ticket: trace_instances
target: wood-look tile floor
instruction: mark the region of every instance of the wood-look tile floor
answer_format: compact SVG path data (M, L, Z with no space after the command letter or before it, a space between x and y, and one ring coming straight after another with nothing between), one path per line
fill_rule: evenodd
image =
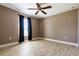
M9 46L4 48L0 48L0 56L79 56L79 49L73 46L68 45L64 44L62 44L58 43L45 40L36 40L34 41L27 41L21 44L13 45L14 46Z

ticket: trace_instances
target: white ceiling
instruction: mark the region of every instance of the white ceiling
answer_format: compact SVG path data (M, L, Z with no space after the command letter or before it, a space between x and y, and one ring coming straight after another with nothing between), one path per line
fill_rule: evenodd
M51 5L53 7L49 9L48 9L43 10L47 12L47 14L46 15L40 12L36 15L35 16L35 12L38 10L29 10L26 8L37 8L36 4L34 3L0 3L0 5L2 5L10 8L15 10L26 14L29 15L39 18L47 17L53 15L57 14L68 11L74 9L78 8L79 7L79 3L42 3L41 6L43 7L47 5Z

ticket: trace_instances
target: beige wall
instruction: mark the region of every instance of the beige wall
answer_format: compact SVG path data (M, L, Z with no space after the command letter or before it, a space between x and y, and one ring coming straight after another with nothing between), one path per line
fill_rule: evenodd
M19 19L18 12L15 11L6 7L4 7L0 5L0 44L4 44L14 42L18 42L19 38ZM33 34L32 32L33 38L38 37L39 33L38 35L39 31L38 29L39 23L39 21L37 19L33 18L32 19L32 27L33 31L32 29ZM12 40L11 40L8 38L12 37Z
M39 36L40 34L40 28L39 30L40 26L39 28L40 24L40 23L38 19L34 19L33 17L32 22L32 38L41 37Z
M18 40L18 35L19 37L18 33L19 35L19 30L18 32L19 28L18 25L19 27L19 18L16 12L12 10L2 6L0 6L0 44L4 44L13 42L17 42ZM12 37L12 40L8 39L11 37Z
M78 10L76 9L77 10L73 10L63 13L59 14L49 17L46 18L42 20L40 20L40 36L43 37L47 38L52 39L58 40L71 42L76 43L77 43L77 22L78 16L77 18L78 14Z
M78 49L79 47L79 7L78 10L78 20L77 24L78 22L77 27L77 37Z

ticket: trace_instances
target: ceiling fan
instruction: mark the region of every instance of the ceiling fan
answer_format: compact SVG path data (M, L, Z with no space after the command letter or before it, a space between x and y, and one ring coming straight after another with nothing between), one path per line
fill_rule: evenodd
M28 10L37 10L35 14L36 16L40 10L42 13L47 14L45 11L42 10L52 8L52 6L50 6L50 5L45 7L41 7L41 4L40 3L36 3L37 8L28 8Z

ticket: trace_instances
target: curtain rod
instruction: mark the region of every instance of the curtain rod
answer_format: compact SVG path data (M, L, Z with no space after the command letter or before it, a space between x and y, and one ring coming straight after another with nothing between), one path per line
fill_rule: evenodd
M22 15L25 17L31 17L32 19L32 16L26 16ZM18 14L16 15L20 15L22 14Z

